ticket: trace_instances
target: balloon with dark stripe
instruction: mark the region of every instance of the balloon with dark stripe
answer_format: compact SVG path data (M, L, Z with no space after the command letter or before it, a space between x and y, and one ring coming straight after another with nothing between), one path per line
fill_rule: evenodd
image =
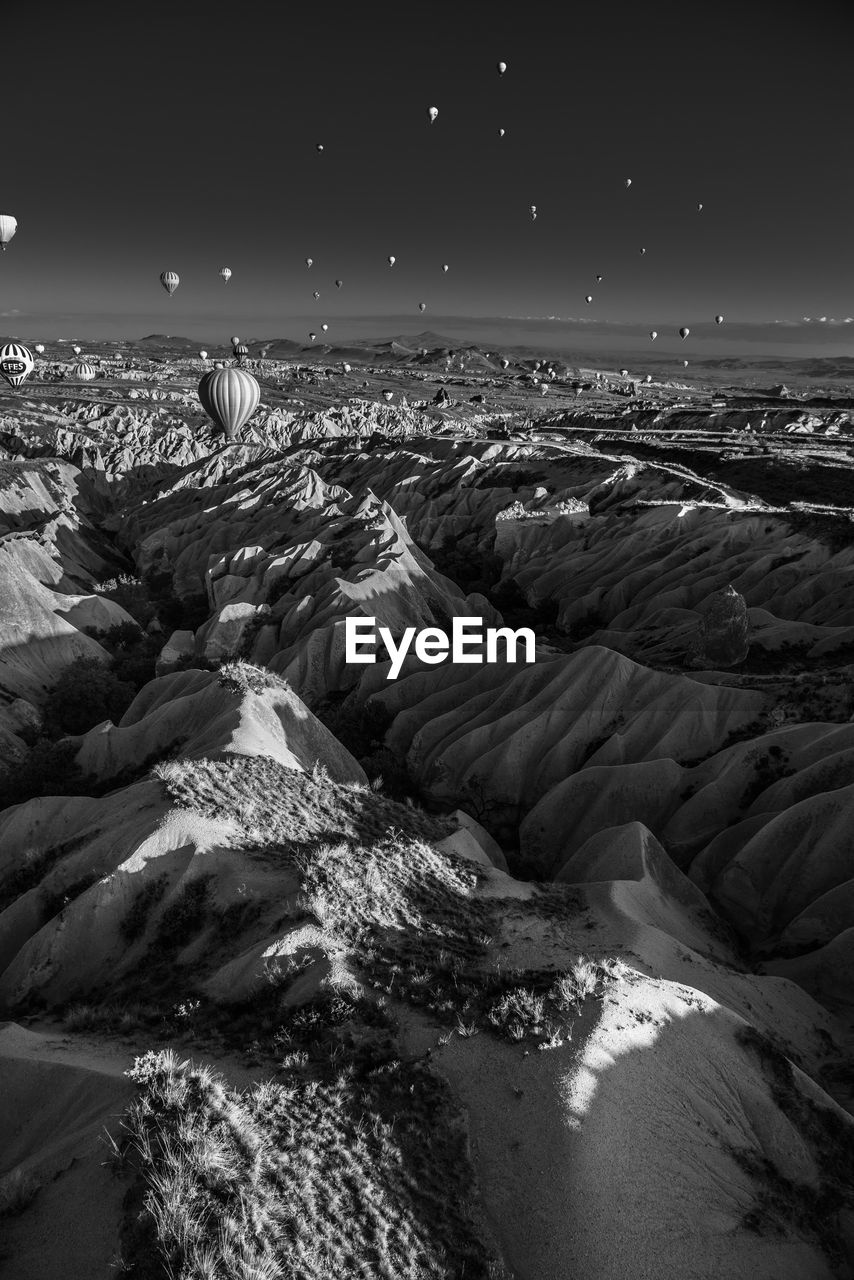
M201 378L198 388L198 395L203 408L216 425L223 430L228 440L233 443L237 431L247 422L257 408L260 400L260 387L255 378L245 370L233 367L214 369Z

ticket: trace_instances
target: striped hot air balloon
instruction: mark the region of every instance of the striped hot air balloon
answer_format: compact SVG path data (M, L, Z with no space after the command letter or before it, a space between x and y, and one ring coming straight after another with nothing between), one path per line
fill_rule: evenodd
M6 214L0 214L0 249L5 252L8 243L15 234L17 227L17 222L14 216Z
M245 370L233 366L226 368L218 368L204 375L198 385L198 394L201 404L216 426L223 430L228 441L233 442L237 431L243 426L257 409L260 399L260 387L255 378Z
M29 349L21 344L11 342L4 345L0 351L0 373L7 382L16 390L33 371L34 361Z
M161 284L170 296L174 293L180 283L179 276L173 271L164 271L160 276Z
M219 275L225 282L229 281L232 275L232 272L229 268L225 267L220 270Z
M75 377L80 381L87 382L94 379L96 375L95 369L89 364L85 362L80 362L74 368L73 372Z
M234 348L234 354L237 359L239 364L242 364L249 352L248 346L244 343L238 343Z

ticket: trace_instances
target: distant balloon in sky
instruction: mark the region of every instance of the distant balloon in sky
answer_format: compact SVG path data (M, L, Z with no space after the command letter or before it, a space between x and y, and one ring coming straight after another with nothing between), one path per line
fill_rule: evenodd
M625 181L625 187L628 189L632 184L632 179L630 178L626 178Z
M444 265L443 263L442 269L443 273L447 273L449 269L449 264L445 263Z
M323 323L321 327L324 332L328 331L328 327L329 327L327 323Z
M646 252L646 248L641 248L640 251L640 256L644 256Z
M239 343L235 345L234 352L238 357L245 357L248 353L248 346L244 343Z
M647 374L645 379L646 383L651 383L652 381L652 375L648 374Z
M316 333L312 332L310 332L308 336L312 342L314 342L316 338Z
M654 341L657 337L657 331L650 331L649 335L650 339Z
M320 153L324 151L324 145L320 143L316 143L316 150L319 154Z
M423 313L426 309L426 305L424 302L420 302L419 305L419 310Z
M509 365L509 360L503 357L500 361L501 368L506 371Z
M687 360L683 360L682 363L683 367L687 368L689 363L689 361Z
M0 374L14 389L18 388L34 369L34 360L28 348L21 344L11 342L0 348Z
M230 442L234 440L235 434L250 418L258 406L260 399L260 388L255 378L245 370L233 366L226 368L218 368L203 375L198 387L198 396L203 408L218 427L222 429Z
M434 123L437 118L439 113L437 108L433 106L428 109L428 115L430 123Z
M95 369L89 364L85 362L81 362L76 365L73 371L74 374L79 381L87 382L95 378Z
M233 335L230 340L233 346L236 346L240 341L239 336Z
M595 279L597 283L601 282L603 278L601 275L596 275Z
M45 349L43 344L35 344L35 351L39 354L43 354Z
M342 287L343 281L340 279L336 279L335 282L336 287L340 289Z
M232 273L230 269L224 266L219 273L222 279L227 282L231 279Z
M700 212L703 210L703 204L698 202L697 207L697 211Z
M531 220L536 220L537 216L537 207L533 204L529 206L529 211Z
M721 315L716 315L715 318L715 323L719 325L724 322L723 321L724 317Z
M74 355L80 355L82 348L78 345L74 345L72 348Z
M315 300L319 300L320 296L320 295L319 291L314 291L313 296Z
M15 234L17 227L17 222L14 216L6 214L0 214L0 248L5 252L7 245Z
M313 260L314 259L306 257L305 262L308 268L311 268L313 264Z
M503 128L499 128L499 137L502 138L505 136L506 130Z
M179 284L179 276L173 271L164 271L160 276L160 280L162 285L169 295L173 295Z
M689 335L690 331L687 327L682 327L679 331L679 335L682 340L686 339Z
M395 256L389 256L387 260L390 266L394 267L392 266L395 264L396 260Z
M586 303L590 304L593 300L592 295L587 295L585 298Z
M499 61L497 65L497 70L499 75L503 75L507 69L507 65L504 61Z
M199 355L202 360L207 360L208 356L208 352L205 350L200 350Z

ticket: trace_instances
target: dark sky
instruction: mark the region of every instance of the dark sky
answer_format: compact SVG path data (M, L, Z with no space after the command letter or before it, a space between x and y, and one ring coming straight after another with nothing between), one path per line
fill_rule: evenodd
M854 19L837 0L765 3L537 4L303 5L97 4L28 7L4 24L0 54L5 136L0 169L0 210L17 216L19 232L0 261L0 309L6 327L27 336L99 332L134 337L153 330L208 336L294 333L329 322L331 339L349 317L411 315L426 328L436 315L573 317L662 327L708 321L717 311L734 321L854 315L854 128L850 68ZM178 271L182 284L170 301L157 279L164 268ZM227 286L216 274L225 264L235 273Z

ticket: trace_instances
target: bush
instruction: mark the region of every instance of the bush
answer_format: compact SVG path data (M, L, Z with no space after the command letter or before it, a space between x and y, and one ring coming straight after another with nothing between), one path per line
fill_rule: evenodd
M22 761L10 768L0 779L0 809L23 802L42 795L73 795L90 794L90 782L82 773L75 761L76 745L71 742L54 742L46 738L39 738Z
M119 679L115 672L97 659L84 657L76 660L68 666L48 697L44 708L45 724L56 733L82 734L108 718L117 723L137 692L131 683Z

